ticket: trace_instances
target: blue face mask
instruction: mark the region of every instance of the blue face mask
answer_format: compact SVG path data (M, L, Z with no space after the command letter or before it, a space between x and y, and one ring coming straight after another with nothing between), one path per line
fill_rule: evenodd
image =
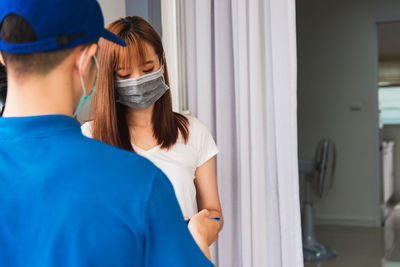
M73 116L75 117L80 113L82 109L85 105L93 96L96 90L97 78L98 80L99 67L98 62L96 57L94 55L93 57L97 70L95 82L90 94L88 95L86 94L86 90L84 81L81 70L81 66L82 64L83 58L88 48L89 47L86 47L81 56L79 66L79 71L81 84L83 92L83 93L75 110Z

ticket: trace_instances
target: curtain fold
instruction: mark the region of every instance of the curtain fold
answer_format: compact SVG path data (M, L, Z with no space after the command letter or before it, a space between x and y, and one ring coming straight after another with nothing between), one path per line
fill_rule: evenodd
M297 156L296 38L295 19L295 0L201 0L181 0L185 23L184 28L185 76L189 110L209 127L216 139L220 152L217 158L217 172L220 195L225 221L225 226L213 251L213 258L217 266L224 267L241 266L294 267L303 266L302 254Z

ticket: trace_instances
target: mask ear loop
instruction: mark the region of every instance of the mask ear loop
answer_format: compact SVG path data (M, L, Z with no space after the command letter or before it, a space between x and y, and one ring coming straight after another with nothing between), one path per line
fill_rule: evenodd
M84 56L86 53L89 46L87 46L84 50L81 56L79 63L79 69L81 84L82 89L83 93L83 95L88 95L86 92L86 88L85 86L83 77L81 69L83 61ZM95 84L97 84L97 82L99 74L99 66L98 61L95 55L91 58L94 60L97 69L96 70L96 77Z
M79 69L81 85L83 93L83 95L87 95L86 92L86 90L83 78L82 71L81 72L82 65L81 67L83 60L84 56L88 48L88 45L84 50L81 56L79 63L79 67L78 67Z
M160 61L160 67L161 65L160 69L161 67L162 71L163 72L163 69L164 65L163 61L164 63L164 58L162 55ZM162 72L162 78L164 84L166 84L164 76L164 73L163 73Z

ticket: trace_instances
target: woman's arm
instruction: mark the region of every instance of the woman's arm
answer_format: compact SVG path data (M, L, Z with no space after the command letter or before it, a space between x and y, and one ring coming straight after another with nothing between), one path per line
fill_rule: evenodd
M212 220L213 224L208 224L208 238L210 245L218 238L218 234L221 230L223 226L223 219L218 190L217 179L216 177L215 156L196 169L195 176L196 177L194 181L196 186L197 196L198 209L201 210L207 209L210 213L209 218L219 217L221 221Z

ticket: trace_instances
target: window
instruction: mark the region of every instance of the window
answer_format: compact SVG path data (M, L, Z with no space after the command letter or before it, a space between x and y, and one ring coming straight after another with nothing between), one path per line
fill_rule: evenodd
M381 110L381 114L382 122L385 125L392 124L390 125L396 124L400 124L400 87L380 87L379 90L379 102Z

